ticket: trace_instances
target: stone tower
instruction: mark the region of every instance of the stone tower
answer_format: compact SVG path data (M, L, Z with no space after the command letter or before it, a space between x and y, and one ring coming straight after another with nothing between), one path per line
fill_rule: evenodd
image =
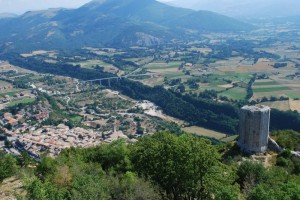
M266 151L268 146L269 129L270 117L270 108L266 106L245 106L240 109L239 130L239 137L238 144L243 151L251 153L261 153Z

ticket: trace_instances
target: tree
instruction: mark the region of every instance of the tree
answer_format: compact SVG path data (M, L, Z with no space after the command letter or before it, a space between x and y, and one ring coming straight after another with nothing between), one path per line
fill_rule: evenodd
M55 173L56 169L55 164L56 166L56 162L55 160L51 158L46 156L42 156L40 164L38 165L36 170L37 174L45 179L47 175L53 175Z
M178 87L178 89L180 93L184 93L186 91L185 88L184 84L180 84Z
M15 158L10 155L8 155L0 154L0 182L1 182L6 178L7 178L16 174L17 170L17 162Z
M27 195L28 199L35 199L42 200L55 199L59 200L66 199L67 195L66 191L62 189L59 189L59 188L52 184L47 180L44 182L36 178L35 177L31 184L27 186Z
M299 184L288 182L290 183L281 183L276 186L274 186L270 187L269 185L265 184L260 184L255 187L251 192L247 199L248 200L263 200L267 199L276 200L283 200L281 199L290 200L300 200L300 188Z
M255 185L263 182L268 178L266 169L260 164L250 162L246 161L247 162L243 162L239 167L237 172L238 178L238 182L240 185L243 191L247 194L250 192Z
M166 132L159 132L153 136L144 138L137 143L132 148L131 157L134 168L139 174L150 180L154 183L160 186L165 197L172 199L180 199L184 198L191 199L206 199L212 196L221 197L219 196L226 193L222 188L223 183L228 183L228 188L233 194L237 194L237 187L233 186L234 180L231 175L230 170L224 170L224 167L219 160L219 155L214 147L210 143L210 141L186 134L179 137Z
M20 165L23 167L27 167L30 163L31 161L32 163L32 160L28 154L28 153L24 151L24 152L21 153L21 155L18 160L19 160Z

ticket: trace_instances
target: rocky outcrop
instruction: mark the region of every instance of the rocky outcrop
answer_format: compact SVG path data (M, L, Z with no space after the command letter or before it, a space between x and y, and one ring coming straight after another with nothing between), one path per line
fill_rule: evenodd
M284 151L284 149L277 144L277 142L270 137L268 139L268 149L269 149L276 152L280 153Z
M291 150L292 157L300 158L300 152L292 151Z
M280 153L284 151L285 149L279 146L276 141L269 137L268 140L268 147L269 149L278 153ZM300 152L292 151L291 152L292 157L295 157L300 158Z

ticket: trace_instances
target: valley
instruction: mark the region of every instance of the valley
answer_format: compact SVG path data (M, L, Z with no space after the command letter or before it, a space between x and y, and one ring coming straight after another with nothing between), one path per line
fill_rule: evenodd
M242 18L242 20L205 10L195 10L169 6L181 4L177 0L166 3L153 0L93 0L77 8L51 8L46 10L30 11L20 15L0 14L0 199L49 199L160 200L183 200L187 199L212 200L300 200L300 29L298 16L284 16L269 18ZM242 12L247 16L248 8L236 9L240 6L256 4L247 0L243 3L236 3L232 8L232 17ZM272 12L280 13L288 11L275 9L281 3L267 2ZM195 9L202 4L191 0L186 2L187 8L193 4ZM224 8L224 13L230 12L231 8ZM217 4L212 1L207 6Z
M134 46L127 48L106 48L86 47L76 50L38 50L14 54L2 54L1 69L1 109L10 109L19 105L36 104L40 96L36 93L32 93L35 89L50 96L58 102L59 108L58 113L53 112L48 107L49 118L40 125L56 125L64 123L72 127L80 126L97 130L103 139L107 131L113 131L113 127L120 130L124 136L131 138L146 134L152 134L164 127L185 131L190 133L228 142L234 139L237 128L236 120L237 114L232 113L232 124L215 126L213 120L206 122L197 121L192 123L185 114L173 114L174 110L168 108L168 104L161 104L159 100L146 95L132 95L126 88L126 83L120 88L119 83L123 78L152 87L161 87L175 94L181 94L184 101L191 102L190 96L201 101L214 102L220 106L230 104L247 104L266 105L282 111L299 111L300 93L299 63L300 43L295 42L295 31L293 27L282 26L282 32L278 29L268 29L268 33L264 33L264 28L249 33L243 37L232 33L222 34L206 34L205 39L178 44L166 44L161 46L145 47ZM286 37L281 40L275 38L270 42L266 35L279 33L281 36L283 30ZM142 101L150 102L151 108L143 108L138 105ZM84 80L102 79L102 81L80 83ZM110 77L120 77L119 79L105 80ZM157 114L155 107L159 109ZM77 73L79 69L83 72Z
M206 34L204 40L178 44L168 44L150 47L104 48L87 47L74 51L62 51L54 50L48 51L42 50L19 54L24 58L32 59L43 63L79 66L88 70L98 70L118 76L145 74L150 75L133 78L137 81L150 86L162 86L173 91L178 91L183 94L201 95L208 91L213 91L215 97L219 100L228 102L249 100L253 103L269 105L273 108L281 110L298 110L296 104L300 97L300 85L299 59L300 43L296 43L300 36L293 26L282 25L280 29L269 27L267 33L264 28L251 32L244 36L240 36L232 33ZM268 39L269 34L274 35L272 40Z

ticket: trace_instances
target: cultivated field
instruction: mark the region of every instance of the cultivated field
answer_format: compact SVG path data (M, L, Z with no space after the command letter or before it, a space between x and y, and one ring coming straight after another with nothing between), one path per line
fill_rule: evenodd
M99 65L97 66L103 67L105 72L108 72L114 74L120 73L123 74L122 70L120 70L111 64L106 63L100 60L89 60L82 62L78 62L70 63L68 64L79 65L83 68L92 69L96 66Z
M261 103L258 105L262 105L269 106L270 108L274 108L284 111L290 110L290 104L289 100L285 101L281 101L265 102Z
M292 111L297 110L299 113L300 111L300 100L291 100L289 101L290 109L290 110L294 110Z
M13 86L9 83L5 81L0 80L0 91L2 87L11 87Z
M226 137L227 136L226 134L214 131L200 127L194 126L190 126L192 127L188 127L182 128L182 130L188 133L194 134L200 136L208 137L220 140L221 139Z
M273 96L276 97L280 97L282 96L292 98L292 99L297 98L300 96L300 80L299 78L295 78L291 80L281 77L278 74L277 76L273 76L269 79L263 80L257 80L254 84L252 88L253 88L254 95L252 99L256 99L264 97L269 97Z

